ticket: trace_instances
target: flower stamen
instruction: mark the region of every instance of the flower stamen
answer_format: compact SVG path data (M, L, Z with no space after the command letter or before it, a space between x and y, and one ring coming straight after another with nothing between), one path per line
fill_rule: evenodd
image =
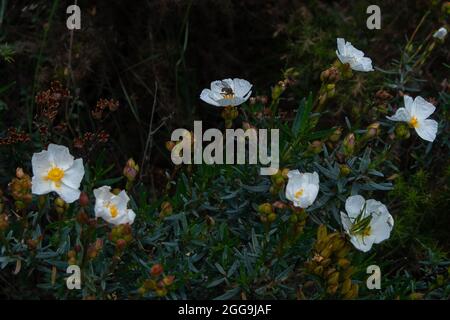
M419 123L418 122L417 117L413 116L410 120L409 123L412 127L417 128L419 127Z
M58 188L62 187L61 186L61 181L64 176L64 170L61 169L61 168L54 166L48 172L46 178L45 176L45 180L50 180L56 184L54 185Z
M106 207L109 209L111 217L114 218L118 215L118 209L116 205L109 203Z
M294 194L295 198L299 198L303 195L304 191L304 189L302 188L300 189Z

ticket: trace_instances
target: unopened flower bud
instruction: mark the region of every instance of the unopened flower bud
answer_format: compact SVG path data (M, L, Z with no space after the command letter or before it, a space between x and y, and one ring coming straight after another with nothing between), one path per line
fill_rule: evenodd
M16 176L18 179L22 179L25 175L23 169L19 167L16 170Z
M409 129L407 125L403 123L398 123L395 129L395 131L396 137L399 139L407 139L410 137L410 133Z
M153 265L150 271L150 274L155 277L156 277L162 274L164 270L162 265L158 263L158 264Z
M350 174L351 173L351 169L348 165L344 164L343 164L339 166L340 171L340 175L342 176L346 176Z
M0 215L0 231L5 231L9 226L9 219L7 214L3 213L1 214Z
M64 200L62 198L58 197L57 197L54 202L56 207L59 207L64 208L66 204Z
M356 144L355 137L353 133L350 133L345 137L343 142L344 152L345 155L348 156L352 155L354 151L355 145Z
M135 163L134 159L130 158L127 162L123 170L123 175L130 181L134 181L139 171L139 166Z
M378 122L374 122L376 123L373 123L367 127L366 137L369 138L373 138L379 135L380 129L380 123Z
M276 220L277 215L274 213L270 213L267 217L267 221L270 223Z
M116 242L116 249L119 251L123 251L125 248L127 244L127 241L124 239L118 239Z
M161 211L160 213L161 217L166 217L172 214L173 210L173 208L170 202L166 201L161 204Z
M89 205L89 197L87 193L86 192L82 192L80 193L79 202L80 206L85 207Z
M322 151L323 147L323 145L322 141L318 140L315 140L309 145L308 150L314 154L318 154Z
M165 286L169 286L174 282L175 278L175 276L171 275L164 277L163 280L162 280Z
M337 142L339 141L342 134L342 128L337 128L331 135L329 138L330 141L333 142Z
M259 204L258 211L259 213L267 215L271 214L273 212L273 208L271 204L269 203L264 203L260 205Z

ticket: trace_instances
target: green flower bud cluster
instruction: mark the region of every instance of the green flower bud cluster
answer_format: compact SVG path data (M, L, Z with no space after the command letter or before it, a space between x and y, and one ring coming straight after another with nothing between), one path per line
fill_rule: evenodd
M272 175L271 178L272 185L270 188L270 193L274 195L275 195L284 188L285 184L286 183L288 179L287 175L289 171L289 169L285 168L286 169L278 170L276 174Z
M54 202L54 207L56 212L60 215L64 214L67 210L69 208L69 204L65 202L62 198L58 197L57 197Z
M31 177L23 172L23 168L16 168L16 177L12 179L9 185L12 197L14 198L16 210L20 211L26 208L32 200L31 187Z
M150 271L150 278L146 279L138 290L138 293L143 296L150 291L152 291L159 297L163 297L167 295L169 291L173 286L172 286L175 280L175 275L164 275L164 269L162 265L158 263L153 265Z
M114 226L111 231L109 235L109 240L115 244L116 246L116 254L118 254L122 253L128 244L132 242L133 238L132 233L132 229L130 225L128 224L119 224L121 225Z
M277 215L274 210L273 206L269 203L264 203L260 205L259 204L258 211L260 214L260 220L264 223L269 224L273 222L277 217Z
M355 270L347 256L350 251L350 247L343 236L337 232L328 234L327 230L325 225L321 225L318 229L317 234L317 239L314 246L314 256L305 263L306 270L310 273L322 278L326 287L327 294L332 297L339 297L345 299L352 299L358 297L358 285L352 282L351 276L354 274Z

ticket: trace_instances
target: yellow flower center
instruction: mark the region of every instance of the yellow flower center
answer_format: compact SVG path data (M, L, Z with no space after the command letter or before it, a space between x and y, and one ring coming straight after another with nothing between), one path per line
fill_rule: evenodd
M118 210L116 205L112 204L108 204L107 207L109 210L112 218L115 218L118 214Z
M419 127L419 124L417 119L414 115L410 120L409 123L412 127L417 128Z
M303 194L304 193L304 189L302 188L300 189L294 194L295 198L300 198Z
M65 173L64 172L61 168L57 167L52 167L48 172L46 177L45 178L45 179L53 181L58 189L61 185L61 181L64 176Z

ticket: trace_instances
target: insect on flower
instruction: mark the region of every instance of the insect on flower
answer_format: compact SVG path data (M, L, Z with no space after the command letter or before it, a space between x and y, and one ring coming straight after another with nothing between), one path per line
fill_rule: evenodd
M236 78L234 79L228 79L213 81L211 84L211 89L205 89L201 92L200 99L209 104L216 106L224 107L229 106L237 106L243 103L249 99L251 92L252 85L246 80Z
M373 199L365 200L361 195L355 195L347 198L345 205L346 213L341 212L341 221L345 231L350 236L350 240L356 249L365 252L369 251L374 243L377 244L389 238L392 229L394 225L394 221L385 205L380 202Z

